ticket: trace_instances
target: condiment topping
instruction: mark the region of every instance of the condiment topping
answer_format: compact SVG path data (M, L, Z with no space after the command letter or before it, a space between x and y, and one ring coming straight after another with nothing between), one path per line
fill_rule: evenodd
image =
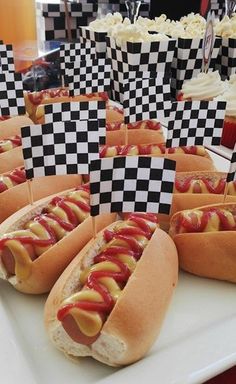
M105 230L103 236L104 240L104 244L94 257L91 265L82 270L79 283L81 290L71 295L70 297L63 301L57 315L58 319L73 340L80 343L88 345L92 344L97 338L103 325L115 304L126 284L145 248L148 242L158 225L156 216L154 214L134 213L129 215L127 220L118 224L111 230ZM77 330L75 333L73 324L77 324Z
M190 177L187 177L183 180L177 178L175 182L175 186L174 191L176 193L204 193L223 194L225 189L226 179L223 177L216 179L213 178L211 179L204 176L200 176L196 177L192 176L188 176Z
M10 172L2 175L0 175L0 193L13 187L16 185L23 183L26 181L26 177L24 168L22 166L21 168L17 168Z
M180 213L179 213L174 230L174 234L202 232L227 231L236 231L236 207L227 208L223 208L211 207L213 208L204 209L186 210Z
M154 120L144 120L146 121L141 121L134 123L127 124L127 129L144 129L157 130L161 130L161 124L158 122ZM109 131L113 131L118 130L125 129L125 124L121 122L116 122L112 123L107 123L106 126L106 130Z
M2 140L0 140L0 154L4 152L6 152L12 149L21 145L21 137L17 135L16 136Z

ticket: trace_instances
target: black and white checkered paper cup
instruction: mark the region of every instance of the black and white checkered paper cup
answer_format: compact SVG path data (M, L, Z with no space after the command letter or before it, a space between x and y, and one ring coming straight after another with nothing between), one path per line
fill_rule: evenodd
M96 55L95 44L92 42L88 42L84 44L82 43L70 43L62 44L60 47L60 64L61 74L65 77L67 66L68 68L68 64L83 61L94 59L96 59Z
M0 44L0 73L10 72L14 72L15 71L14 58L12 45L5 45L1 43Z
M235 144L232 155L231 160L230 168L229 172L227 176L227 182L235 181L236 179L236 144Z
M223 37L222 40L221 46L217 60L216 68L218 69L221 76L223 80L227 79L230 75L236 74L236 38L227 38Z
M131 157L125 157L105 158L91 162L90 167L90 193L91 215L95 216L101 213L114 212L137 212L169 213L172 201L172 195L175 177L175 172L176 162L168 159L155 157L129 156Z
M166 145L167 148L174 147L198 145L220 145L225 114L226 102L218 101L182 101L178 102L173 102L169 118L168 125Z
M66 22L65 17L65 11L64 2L56 3L43 3L37 1L36 4L37 24L38 38L42 43L49 40L63 39L67 38ZM79 34L78 29L81 26L87 26L90 21L94 20L97 16L98 5L97 2L83 3L77 3L68 2L68 8L71 26L72 38L74 39L79 38Z
M171 63L173 59L176 40L172 39L160 41L142 42L135 43L129 42L124 43L121 47L118 47L114 39L107 36L107 55L111 60L112 70L111 74L112 78L112 93L113 99L119 102L123 103L124 83L124 74L131 71L140 72L149 72L164 73L168 74L170 71Z
M45 123L53 123L63 121L74 121L81 120L79 121L90 120L94 120L98 121L99 137L99 144L104 145L106 137L106 101L97 101L93 100L91 101L72 102L56 103L52 104L44 105L45 119Z
M89 41L95 43L97 57L100 58L105 58L107 57L106 52L107 47L106 44L106 40L107 32L96 32L92 30L91 30L87 27L79 27L78 30L79 34L80 42L85 43Z
M170 81L169 77L164 77L163 74L156 74L156 77L137 78L129 80L125 80L123 105L124 109L124 120L125 124L133 123L144 120L157 119L160 121L169 116L171 106L170 85Z
M19 73L10 72L10 73L6 72L6 73L0 75L0 116L12 116L23 115L26 113L24 96L23 94L23 90L22 75Z
M99 158L99 148L98 144L99 138L98 125L98 121L78 121L68 122L69 121L38 125L34 125L21 128L22 140L22 145L24 161L27 179L38 177L54 175L79 174L88 174L90 161Z
M177 40L176 47L173 60L171 66L171 87L172 97L176 97L178 92L182 89L183 82L187 79L191 79L192 77L196 77L198 73L200 73L202 69L203 55L202 45L204 40L199 38L188 39L178 38ZM221 43L221 38L216 38L214 42L213 48L212 55L209 68L215 69L216 61L218 55Z

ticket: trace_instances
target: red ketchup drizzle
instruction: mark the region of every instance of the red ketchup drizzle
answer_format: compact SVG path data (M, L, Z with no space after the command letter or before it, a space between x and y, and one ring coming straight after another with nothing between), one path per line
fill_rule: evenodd
M41 214L35 216L30 220L37 222L42 225L45 229L49 237L48 239L42 239L24 236L20 237L20 236L11 237L10 235L0 239L0 251L4 248L5 243L9 240L16 240L23 244L30 244L36 246L47 247L56 243L57 239L54 230L50 226L50 225L47 221L47 217L58 222L59 225L64 229L69 232L73 230L79 223L73 211L65 202L69 198L65 197L56 197L48 204L60 206L66 213L69 221L68 223L61 219L53 213L46 213L47 207L44 208ZM89 213L90 207L88 204L81 202L82 203L79 207ZM88 190L89 186L84 185L76 189ZM76 199L70 198L69 201L75 204L80 204Z
M197 147L195 146L183 146L181 147L182 151L186 154L190 154L195 155L197 154ZM176 153L176 148L168 148L168 153Z
M93 302L84 300L62 306L58 311L57 316L58 320L62 321L72 308L79 308L90 311L97 311L103 316L105 312L108 316L112 309L115 303L109 291L103 285L99 283L98 279L104 277L111 277L118 283L122 284L124 286L127 282L131 273L128 267L123 262L116 258L117 255L124 254L134 257L138 260L141 255L143 250L136 239L132 236L140 235L144 236L150 240L151 235L151 231L145 220L157 223L157 217L152 214L138 214L130 214L127 220L133 220L139 227L122 227L116 231L108 230L104 230L104 240L108 243L113 239L119 239L124 240L128 245L128 249L124 246L118 246L112 245L94 257L94 264L106 261L110 261L118 266L119 270L118 272L112 271L92 271L88 276L85 286L96 291L101 294L104 302Z
M213 208L206 211L204 211L200 220L197 219L197 215L196 217L193 212L193 214L190 219L188 219L182 216L180 216L176 226L176 230L178 234L180 227L184 227L187 233L194 232L204 232L205 229L208 223L211 216L215 213L218 217L220 221L219 230L219 231L236 230L236 224L233 228L232 226L225 215L223 210L215 208Z
M14 148L15 147L20 146L21 144L21 137L17 135L11 138L5 139L1 141L0 142L0 153L4 152L3 148L1 146L1 142L4 143L6 141L11 141L11 142Z
M215 186L213 185L211 180L208 179L203 176L203 177L198 178L197 180L201 180L205 185L208 191L209 192L215 194L223 194L225 186L226 181L223 178L219 180L217 184ZM189 190L191 186L191 182L196 179L193 178L195 177L189 177L183 181L179 181L178 178L175 182L175 186L178 192L184 193L188 191ZM193 189L193 193L196 193L194 190L194 187ZM197 193L201 193L202 192L197 192Z
M116 122L112 123L106 123L106 129L107 131L111 131L120 130L123 123L121 122Z

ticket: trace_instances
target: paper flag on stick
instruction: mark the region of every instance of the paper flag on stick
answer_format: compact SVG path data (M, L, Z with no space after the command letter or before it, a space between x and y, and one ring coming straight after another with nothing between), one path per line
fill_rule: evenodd
M175 177L175 169L176 165L175 161L163 158L153 157L132 156L128 157L123 157L105 158L97 160L91 162L90 167L91 215L95 216L101 213L110 212L136 212L134 211L153 213L169 213L172 200L172 195Z
M5 45L0 42L0 73L10 72L14 72L15 70L14 60L13 51L12 45Z
M68 69L68 75L66 81L69 87L69 92L70 96L74 96L82 94L88 94L92 93L108 91L110 90L111 62L109 59L97 59L93 60L81 61L78 68Z
M156 77L152 78L132 79L127 80L124 85L124 98L123 102L124 112L124 120L125 124L133 123L142 120L147 120L154 119L163 120L164 118L169 116L171 106L170 95L170 81L168 77L163 77L163 74L156 74Z
M20 73L16 73L8 73L0 74L0 116L12 116L21 115L26 113L24 97L23 92L23 88L22 77Z
M76 121L71 122L61 122L30 126L21 128L22 138L23 157L25 162L26 176L29 179L36 177L54 175L79 174L88 174L90 161L99 158L99 148L98 143L99 139L98 126L98 121Z
M96 54L95 43L93 42L86 42L85 44L79 43L70 43L62 44L60 47L60 63L61 73L64 77L66 75L66 71L68 64L73 63L90 60L92 59L96 59Z
M81 120L79 121L88 120L97 120L99 125L99 144L105 144L106 134L106 101L82 101L80 102L70 102L50 104L44 106L45 116L45 123L53 123L63 121L74 121Z
M230 168L229 172L227 176L227 182L235 181L236 179L236 145L235 143L234 149L232 155L231 161Z
M202 68L204 72L208 71L212 55L214 44L215 37L214 30L214 13L209 12L208 15L207 19L206 28L203 40L203 59Z
M167 148L172 147L199 145L220 145L225 114L226 102L220 101L183 101L172 103L172 106L168 123L168 128L166 146Z

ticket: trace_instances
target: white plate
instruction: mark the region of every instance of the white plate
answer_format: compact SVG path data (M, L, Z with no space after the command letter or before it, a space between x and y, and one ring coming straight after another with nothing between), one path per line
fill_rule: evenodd
M0 281L0 368L1 382L8 384L22 383L27 384L79 384L111 384L131 383L140 384L146 383L151 384L190 384L201 383L209 378L230 367L236 363L236 308L235 304L236 290L236 285L199 278L187 274L181 273L178 287L165 321L160 337L146 358L129 367L121 369L110 368L88 358L79 359L78 365L67 359L51 345L44 330L43 321L43 308L46 297L27 296L19 293L5 282ZM230 162L215 154L211 154L219 171L227 171Z
M95 383L104 384L115 384L128 383L142 384L146 382L150 384L189 384L200 383L220 372L236 364L236 309L235 304L236 286L232 284L194 277L188 274L181 273L178 286L170 307L160 336L148 355L138 363L122 369L114 369L103 365L89 358L81 358L77 364L67 358L53 347L48 339L43 327L43 308L46 296L36 297L23 295L17 292L5 282L0 282L1 295L0 318L1 323L0 332L0 362L1 382L9 384L17 383L32 384L66 384L91 384Z

